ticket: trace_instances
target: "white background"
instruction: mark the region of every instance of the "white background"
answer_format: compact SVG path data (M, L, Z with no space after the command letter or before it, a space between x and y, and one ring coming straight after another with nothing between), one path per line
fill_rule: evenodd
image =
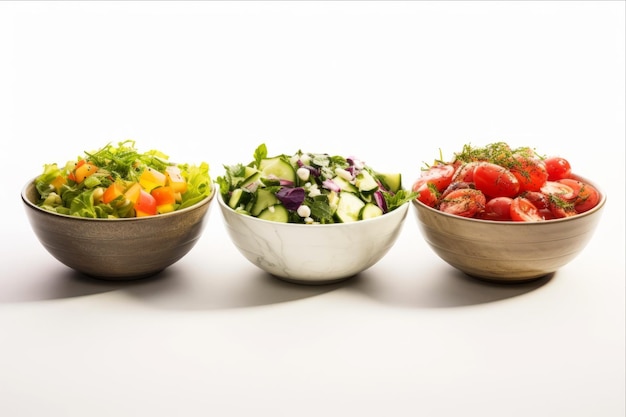
M0 295L0 415L5 416L362 416L625 416L625 288L624 284L625 2L198 2L4 2L0 3L0 128L3 183ZM499 286L468 279L442 262L424 243L411 209L397 244L377 266L342 284L311 287L285 283L263 273L240 256L225 234L219 209L213 206L203 237L187 256L154 279L131 283L99 282L82 277L55 261L35 239L21 205L19 190L49 162L63 162L82 153L129 137L142 149L160 148L176 161L207 161L215 178L226 164L250 161L255 147L265 141L271 154L309 151L358 156L378 170L401 171L406 187L441 151L447 157L469 142L479 145L499 140L567 157L578 174L593 178L609 195L605 213L592 241L578 258L549 278L525 285Z

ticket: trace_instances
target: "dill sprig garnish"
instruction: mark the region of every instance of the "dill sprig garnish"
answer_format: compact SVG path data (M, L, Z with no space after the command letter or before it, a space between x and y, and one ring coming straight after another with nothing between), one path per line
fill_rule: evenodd
M495 142L482 147L475 147L470 144L464 144L462 151L454 154L456 161L465 162L463 163L482 161L493 163L511 169L519 166L524 159L537 158L541 159L534 149L527 147L512 148L505 142Z

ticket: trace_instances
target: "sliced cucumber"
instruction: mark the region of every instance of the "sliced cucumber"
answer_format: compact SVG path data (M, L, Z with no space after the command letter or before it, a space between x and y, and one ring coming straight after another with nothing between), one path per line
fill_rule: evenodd
M385 184L390 192L394 193L398 192L401 188L401 173L378 173L377 175L383 184Z
M358 192L358 188L354 185L344 178L339 176L332 177L332 181L339 187L341 191L345 191L353 193L357 193Z
M244 191L240 188L236 188L238 189L233 190L230 196L228 203L229 207L233 209L236 209L240 202L243 192Z
M383 215L383 213L382 209L375 204L371 203L366 203L362 209L360 213L360 219L363 220L369 219L381 216Z
M277 204L267 208L261 212L258 216L259 219L278 222L287 223L289 218L288 210L284 206Z
M256 200L251 208L251 214L254 216L258 216L261 212L269 207L274 205L279 202L274 193L265 189L259 188L256 195Z
M261 175L261 172L253 168L247 167L246 166L245 174L247 175L246 177L239 186L241 188L245 187L259 179Z
M261 160L262 171L265 176L274 176L280 179L291 181L294 183L296 182L296 172L291 164L279 158L274 158L270 161L272 162L262 163L267 160Z
M366 194L370 194L374 192L378 189L378 184L373 176L369 172L365 171L361 171L356 177L355 185L359 190L362 193Z
M256 173L260 171L254 167L248 166L247 165L244 169L244 177L247 178Z
M372 202L373 198L373 193L359 193L360 198L366 203L368 203Z
M335 216L336 220L343 223L358 221L361 211L366 204L355 194L348 192L340 192L339 199Z
M274 163L279 160L280 160L280 157L278 156L274 157L273 157L262 159L259 163L259 170L262 171L268 166Z

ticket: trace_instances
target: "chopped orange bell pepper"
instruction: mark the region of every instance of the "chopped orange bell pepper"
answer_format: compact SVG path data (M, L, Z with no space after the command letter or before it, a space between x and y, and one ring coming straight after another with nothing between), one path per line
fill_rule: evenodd
M86 178L96 173L98 169L96 165L90 162L85 162L81 163L79 162L76 167L73 171L73 178L70 176L68 176L76 182L79 183L83 182Z
M174 211L174 205L176 201L175 194L171 186L165 186L156 188L151 191L151 195L156 199L157 213L162 213Z
M105 191L102 198L103 203L107 204L124 194L124 189L122 185L118 183L112 183Z

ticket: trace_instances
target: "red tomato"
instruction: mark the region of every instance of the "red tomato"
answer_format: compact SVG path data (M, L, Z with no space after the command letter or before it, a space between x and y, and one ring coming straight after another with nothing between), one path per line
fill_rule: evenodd
M548 173L544 162L538 159L521 156L516 156L516 162L510 170L520 183L520 191L539 191L548 179Z
M461 188L451 192L440 202L439 207L440 211L464 217L474 217L484 210L486 202L486 196L479 190L468 188Z
M544 161L548 175L548 181L554 181L565 178L569 178L571 175L571 166L568 160L564 158L555 156L545 159Z
M539 212L540 216L545 220L551 220L556 218L553 214L551 210L548 208L544 208L546 209L540 209Z
M512 220L516 221L528 222L541 221L545 219L540 215L539 211L531 201L523 197L517 197L512 200L510 208L510 215Z
M572 188L574 193L574 208L577 213L582 213L591 209L597 205L600 199L599 192L592 186L577 180L565 178L558 181L559 183L564 184Z
M471 188L475 189L475 186L470 182L452 182L440 196L441 197L438 198L443 199L449 194L453 191L457 190L458 189Z
M418 193L417 199L426 205L431 207L435 206L438 200L438 193L435 188L427 183L423 183L418 189L413 190Z
M478 162L470 162L468 163L463 163L459 165L454 174L451 182L473 182L473 175L475 167L480 163Z
M555 218L561 218L570 217L578 214L574 208L574 204L568 201L561 198L558 195L554 194L549 197L549 209L552 214Z
M477 189L482 191L485 195L491 198L498 197L514 197L520 192L520 184L516 177L507 169L499 165L487 162L481 162L475 167L473 175L474 183Z
M428 170L423 172L413 186L413 191L417 191L424 183L429 183L434 185L440 193L447 188L450 184L456 168L451 164L436 164L429 168Z
M141 188L137 200L134 204L135 211L137 217L148 216L157 214L157 207L155 198L149 193Z
M541 192L549 197L554 195L564 200L569 201L575 199L575 193L573 188L566 184L561 182L555 181L547 181L545 185L541 188Z
M543 193L539 191L527 191L519 195L525 198L532 202L539 210L546 209L548 206L548 197Z
M486 220L503 221L510 221L511 217L510 208L513 200L509 197L497 197L487 201L485 205L485 211L481 214L481 218Z

